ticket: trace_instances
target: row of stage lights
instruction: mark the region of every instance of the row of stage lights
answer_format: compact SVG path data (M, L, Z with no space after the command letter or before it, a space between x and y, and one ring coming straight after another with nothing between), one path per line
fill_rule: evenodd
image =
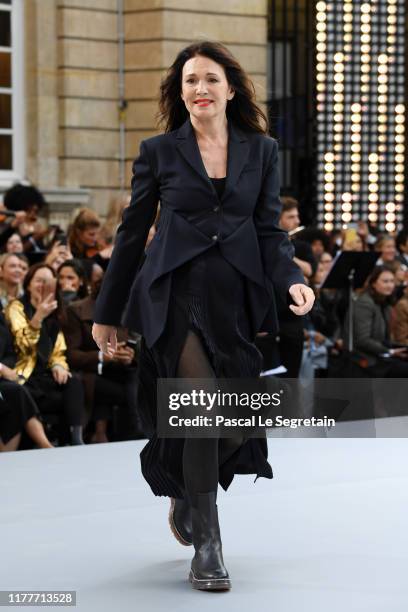
M401 224L405 185L405 136L404 65L398 59L404 54L404 0L398 0L331 0L330 2L320 1L316 3L316 65L318 164L317 186L319 219L328 231L364 217L393 233Z

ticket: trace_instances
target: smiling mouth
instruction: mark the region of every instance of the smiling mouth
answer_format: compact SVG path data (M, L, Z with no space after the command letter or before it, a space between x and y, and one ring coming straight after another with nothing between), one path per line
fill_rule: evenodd
M207 101L201 101L193 102L197 105L200 106L207 106L213 102L210 100Z

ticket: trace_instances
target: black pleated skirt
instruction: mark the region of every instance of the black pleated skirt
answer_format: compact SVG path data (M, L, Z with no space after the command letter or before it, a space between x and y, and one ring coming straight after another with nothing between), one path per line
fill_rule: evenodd
M170 305L165 330L156 343L149 350L142 341L139 370L139 406L142 420L149 436L149 441L140 453L142 473L155 495L174 497L184 497L184 485L182 463L184 439L170 439L158 438L156 434L157 420L157 378L176 378L178 360L189 329L193 329L201 339L216 378L257 378L262 370L262 356L253 341L246 300L246 278L223 258L217 245L211 249L187 262L172 272ZM266 438L249 438L239 445L227 461L219 467L219 483L226 491L236 474L256 474L255 482L259 476L273 478L272 468L267 460L267 443Z

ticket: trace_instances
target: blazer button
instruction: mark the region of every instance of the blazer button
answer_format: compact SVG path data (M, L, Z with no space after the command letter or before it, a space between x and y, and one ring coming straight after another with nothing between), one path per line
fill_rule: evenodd
M213 241L217 241L218 240L218 236L217 235L213 235L212 238Z
M219 206L215 206L213 209L214 212L218 212L220 207Z

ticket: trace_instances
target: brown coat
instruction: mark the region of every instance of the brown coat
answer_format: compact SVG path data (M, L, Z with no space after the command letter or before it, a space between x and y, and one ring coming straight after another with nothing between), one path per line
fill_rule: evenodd
M393 308L391 328L392 336L393 340L398 343L408 345L408 296L403 296L397 303Z

